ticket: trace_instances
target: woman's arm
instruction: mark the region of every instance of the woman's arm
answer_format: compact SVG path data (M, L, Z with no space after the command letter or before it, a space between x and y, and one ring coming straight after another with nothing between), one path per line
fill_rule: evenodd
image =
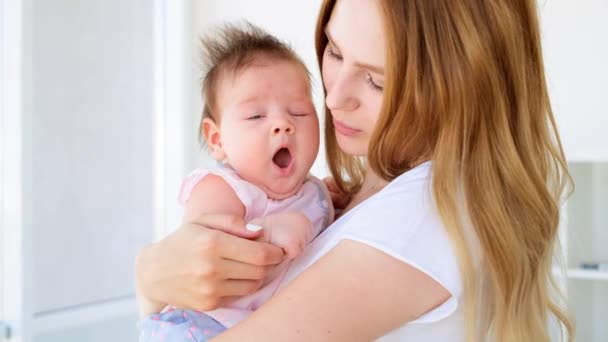
M374 248L358 242L347 240L341 242L326 255L299 276L287 287L279 293L246 320L218 336L212 341L257 341L261 340L276 341L368 341L373 340L435 308L450 298L451 294L437 282L421 271Z
M184 215L182 220L184 224L194 223L201 215L208 214L223 214L241 217L245 216L245 208L230 186L220 177L210 174L201 180L192 190L184 206ZM146 316L160 311L165 307L165 303L155 301L145 296L140 288L141 284L136 284L136 291L139 308L140 316Z
M145 309L140 313L145 314L167 303L183 308L204 311L215 309L224 301L236 296L242 296L254 292L273 266L283 261L284 255L282 249L270 244L247 240L259 237L262 232L252 232L245 229L245 221L241 218L228 215L203 215L190 224L184 224L175 231L158 242L144 247L136 257L135 268L137 294Z
M199 182L192 190L184 206L183 223L188 224L195 222L201 215L208 214L222 214L231 215L237 217L244 217L245 213L245 209L243 204L239 199L233 190L221 177L211 174L209 174ZM165 303L155 301L147 297L142 293L141 284L137 283L136 290L141 317L158 312L165 307ZM166 256L171 258L174 256Z

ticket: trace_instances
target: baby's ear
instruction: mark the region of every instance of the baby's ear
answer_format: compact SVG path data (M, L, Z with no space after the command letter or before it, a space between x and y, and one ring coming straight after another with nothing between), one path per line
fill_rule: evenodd
M220 128L213 119L208 118L204 118L202 122L201 128L203 136L207 144L211 154L213 158L219 161L222 161L226 159L226 154L222 147L221 140L221 135Z

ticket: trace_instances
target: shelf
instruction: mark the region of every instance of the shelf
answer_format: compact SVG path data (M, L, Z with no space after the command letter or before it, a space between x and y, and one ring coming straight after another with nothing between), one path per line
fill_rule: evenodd
M567 270L567 277L570 279L596 280L608 281L608 272L604 271L577 269L572 268Z
M573 268L571 268L566 271L568 279L593 280L608 281L608 272L604 271L588 270ZM562 269L558 267L554 267L553 272L554 276L558 278L562 278L563 274Z

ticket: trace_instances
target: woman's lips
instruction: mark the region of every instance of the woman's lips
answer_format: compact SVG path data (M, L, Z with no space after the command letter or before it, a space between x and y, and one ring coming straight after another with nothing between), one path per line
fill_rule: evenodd
M333 119L334 126L336 131L340 134L346 136L352 137L357 135L361 133L362 131L351 127L346 125L335 119Z

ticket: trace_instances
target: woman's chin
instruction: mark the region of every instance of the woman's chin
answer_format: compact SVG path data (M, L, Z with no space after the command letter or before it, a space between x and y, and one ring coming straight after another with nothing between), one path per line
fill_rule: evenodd
M353 139L355 138L341 136L340 134L336 134L337 143L340 149L345 153L352 156L365 157L368 153L368 145L366 141L361 141L361 139Z

